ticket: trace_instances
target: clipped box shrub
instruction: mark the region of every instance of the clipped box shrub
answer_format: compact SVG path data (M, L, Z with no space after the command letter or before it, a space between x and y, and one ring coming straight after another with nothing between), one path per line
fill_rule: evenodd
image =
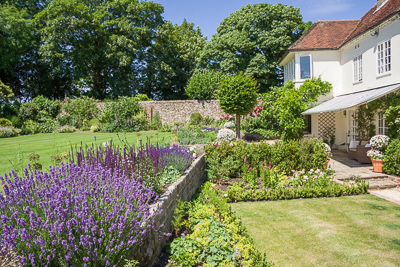
M7 126L13 126L12 122L9 120L5 118L0 118L0 126L6 127Z

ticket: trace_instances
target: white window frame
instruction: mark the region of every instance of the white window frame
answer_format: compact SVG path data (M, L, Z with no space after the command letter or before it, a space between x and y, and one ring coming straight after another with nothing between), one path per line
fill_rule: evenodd
M284 82L291 80L295 80L295 60L293 57L293 59L289 61L287 65L285 65L284 70Z
M312 56L311 54L302 54L304 55L299 55L299 79L300 81L304 81L308 79L311 79L313 77L313 73ZM301 75L301 58L303 57L307 57L305 56L309 56L310 62L310 78L302 78Z
M387 135L388 129L387 123L385 119L384 118L384 112L380 112L378 113L377 134L380 135Z
M376 49L377 59L377 67L376 69L377 73L377 77L383 76L391 74L392 66L392 56L391 58L392 52L392 44L391 39L388 39L378 44Z
M361 83L363 80L363 68L362 57L362 53L354 58L353 59L353 83Z

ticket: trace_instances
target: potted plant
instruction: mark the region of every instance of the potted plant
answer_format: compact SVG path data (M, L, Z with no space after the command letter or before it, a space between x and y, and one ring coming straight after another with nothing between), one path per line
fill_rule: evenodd
M384 155L384 151L386 148L388 144L390 139L388 136L384 135L376 135L371 138L370 143L372 147L372 150L367 151L367 157L368 155L371 159L373 166L373 171L376 172L383 172L382 168Z

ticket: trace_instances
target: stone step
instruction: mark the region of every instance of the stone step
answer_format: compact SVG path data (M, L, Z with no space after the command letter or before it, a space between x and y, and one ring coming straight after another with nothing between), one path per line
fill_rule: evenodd
M362 175L358 178L360 179L368 181L379 180L392 180L392 178L387 175L383 174L378 174L376 175L373 174L369 175ZM340 176L335 178L338 180L340 180L342 181L350 178L348 177Z
M382 181L368 181L369 183L369 188L370 190L379 189L384 189L395 188L399 185L397 183L391 180L384 180Z

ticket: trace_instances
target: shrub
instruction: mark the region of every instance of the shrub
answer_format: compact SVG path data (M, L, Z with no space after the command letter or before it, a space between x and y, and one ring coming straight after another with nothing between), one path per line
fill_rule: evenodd
M16 116L12 116L10 120L11 121L13 126L19 128L21 128L23 125L22 121Z
M0 246L10 248L19 255L21 264L35 266L107 266L120 264L123 258L130 256L134 249L140 245L147 232L154 227L154 222L150 213L149 205L155 196L152 190L145 188L141 178L133 176L129 177L121 170L83 164L79 166L69 163L60 167L51 167L49 173L24 171L24 176L18 176L15 172L9 177L0 177L2 184L7 184L3 187L5 195L0 194L1 217L0 232Z
M218 93L218 97L221 109L228 114L236 114L236 134L237 138L240 138L240 115L245 115L253 110L257 103L257 99L258 95L257 93L258 89L256 80L255 80L249 76L245 76L241 74L234 76L228 76L221 81L220 89Z
M388 174L400 176L400 140L399 138L397 139L392 139L392 140L389 144L385 152L383 168L384 171Z
M34 103L22 103L20 107L18 112L18 116L21 120L25 121L30 120L37 120L37 116L39 112L38 108L37 107Z
M76 128L74 126L64 125L65 126L60 126L62 127L58 128L57 132L60 133L72 133L76 131Z
M0 126L0 138L4 138L13 137L17 136L19 132L18 130L11 126L4 126L6 127Z
M98 124L93 124L90 128L90 129L92 132L96 132L100 131L100 125Z
M185 89L186 94L188 95L190 99L205 100L216 99L218 90L219 90L220 82L225 76L225 75L218 71L208 70L202 70L202 71L195 73L191 76Z
M207 266L256 266L260 267L273 266L271 262L267 260L265 255L258 251L243 225L240 219L227 205L226 199L221 198L219 190L213 189L213 185L208 182L202 186L200 195L190 203L182 204L175 210L174 227L183 233L171 243L170 247L171 261L171 266L201 266L200 264Z
M43 119L39 124L39 132L42 133L51 133L55 131L59 126L56 120L52 119L47 117L48 118Z
M134 97L131 98L135 101L152 101L151 97L150 99L146 94L139 94Z
M147 124L147 119L142 107L136 101L131 98L127 97L121 97L117 100L106 104L100 117L100 121L107 124L104 129L105 131L110 132L114 132L125 131L130 132L135 131L139 131L145 128Z
M217 136L214 132L204 132L199 128L195 128L193 129L178 129L177 132L178 140L181 145L204 144L206 144L215 140Z
M229 129L224 128L224 129L219 130L217 137L217 140L220 141L230 141L235 139L235 132Z
M202 123L203 118L201 114L197 112L193 113L191 113L190 118L190 124L194 125L198 125Z
M315 139L298 141L294 140L284 142L279 141L272 145L262 141L256 144L249 144L241 140L233 143L229 142L219 142L219 144L210 144L205 146L207 169L210 179L214 180L236 178L244 164L245 157L248 165L260 173L260 162L271 162L272 167L288 175L292 173L292 170L297 170L324 169L327 157L325 147L322 142Z
M13 126L12 122L9 120L5 118L0 118L0 126L6 127L7 126Z
M159 112L157 111L151 121L149 125L148 126L149 129L153 130L157 130L161 128L162 126L161 117Z
M53 100L46 98L42 96L39 96L32 99L32 104L34 104L39 112L39 113L42 112L42 114L45 114L45 117L56 118L60 110L61 104L61 102L57 100Z
M78 128L82 127L85 120L89 121L94 118L98 115L100 111L97 107L95 99L91 98L84 96L86 97L74 98L67 98L63 103L62 108L65 113L65 118L59 118L63 120L66 120L64 124L72 125Z
M35 134L40 132L40 125L39 123L32 120L29 120L24 122L24 125L22 129L22 133L27 134Z

